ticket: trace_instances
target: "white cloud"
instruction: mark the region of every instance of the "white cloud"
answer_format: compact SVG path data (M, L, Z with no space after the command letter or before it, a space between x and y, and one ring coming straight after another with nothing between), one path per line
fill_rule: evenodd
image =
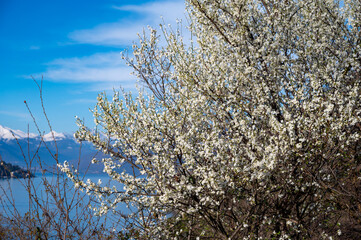
M164 16L164 21L175 25L177 19L184 19L185 7L183 0L178 0L174 1L164 1L147 3L140 5L135 5L113 6L113 9L129 14L136 17L134 21L126 20L110 23L100 24L91 29L78 30L71 32L68 36L74 43L107 46L129 46L138 39L137 33L142 32L147 25L157 27L161 21L161 16ZM107 53L97 53L89 56L69 58L56 59L47 64L47 70L42 74L33 74L36 77L43 75L45 80L57 82L82 83L89 83L87 87L82 91L97 91L110 90L121 86L126 90L135 90L136 78L129 74L133 71L130 67L126 66L119 52L111 52Z
M156 2L148 3L141 5L134 5L116 6L112 7L114 8L122 11L126 11L139 13L143 15L145 14L150 18L154 19L155 21L159 21L159 18L162 17L167 21L173 21L177 19L177 18L180 19L184 18L185 8L185 6L184 1L165 1L161 2Z
M122 45L131 45L133 41L137 40L137 33L141 33L146 26L151 26L156 28L162 21L161 16L163 17L165 22L175 25L177 19L184 19L185 13L185 8L184 1L163 1L159 2L155 2L138 5L113 6L113 8L121 11L130 12L137 15L137 20L132 22L124 21L99 25L91 29L77 30L69 34L70 39L78 43L82 43L98 45L109 45L113 46Z
M97 45L108 45L112 46L123 45L129 45L133 41L137 39L137 33L142 31L144 25L131 24L130 26L126 24L122 23L113 23L109 24L105 24L99 25L92 29L80 30L75 31L69 34L69 38L78 43L81 43Z
M94 104L98 101L97 100L93 98L89 99L85 98L79 98L77 99L72 99L66 102L67 105L78 104L90 104L88 103Z
M131 77L129 68L122 67L114 68L109 67L107 68L99 68L95 67L89 68L87 67L77 68L78 69L69 68L51 69L47 71L44 75L46 79L51 80L57 81L58 80L64 82L64 81L73 82L115 82L128 81Z
M28 48L31 50L39 50L40 48L40 46L37 46L33 45Z
M135 77L131 75L132 69L124 64L124 62L121 58L120 53L116 52L111 52L109 53L99 53L89 56L78 58L79 57L61 59L57 59L47 64L48 68L44 74L44 79L57 82L57 81L79 83L84 82L103 83L110 82L113 84L120 84L123 82L135 82Z
M29 114L27 113L18 112L8 111L0 111L0 115L8 115L6 116L17 117L15 118L20 119L24 121L29 121L31 119Z
M118 90L121 88L122 88L126 91L131 91L134 93L138 92L136 90L137 80L133 80L135 81L127 81L115 83L97 83L89 85L86 89L83 90L88 91L92 91L94 92L105 91L110 94L114 93L113 92L113 89Z

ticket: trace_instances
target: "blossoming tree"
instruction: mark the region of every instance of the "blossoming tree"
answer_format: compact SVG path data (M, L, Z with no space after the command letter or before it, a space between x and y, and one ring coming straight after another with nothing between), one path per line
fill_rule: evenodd
M134 47L134 59L124 57L136 74L149 90L134 97L130 94L115 93L111 101L101 93L93 113L99 131L91 131L80 121L77 139L91 142L110 157L102 160L105 172L114 180L122 184L122 188L108 187L77 179L67 164L61 166L77 186L97 196L102 203L97 213L104 214L122 202L130 205L134 213L123 217L129 220L136 238L221 239L258 239L349 238L360 236L361 218L361 152L360 148L361 118L361 2L354 0L338 1L334 0L187 0L187 9L189 14L191 39L184 42L180 33L163 28L163 36L167 45L159 46L160 37L154 29Z

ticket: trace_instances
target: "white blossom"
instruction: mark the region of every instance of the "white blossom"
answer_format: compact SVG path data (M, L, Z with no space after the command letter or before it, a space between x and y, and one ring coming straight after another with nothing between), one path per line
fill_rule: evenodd
M104 170L112 180L121 183L121 187L103 187L102 183L84 182L75 177L67 163L59 167L80 187L96 197L103 204L97 210L99 214L105 214L119 203L127 203L135 212L126 218L135 218L144 239L168 238L185 236L185 230L176 227L183 224L188 231L193 225L202 224L213 230L202 233L217 238L247 239L264 238L290 239L294 236L307 236L308 222L320 237L330 237L319 224L320 216L337 210L330 199L342 196L342 189L334 170L342 161L352 163L353 150L360 140L360 129L355 126L361 122L360 94L361 48L360 42L361 5L358 1L310 0L297 1L229 0L221 1L187 0L192 41L186 42L177 32L165 26L161 28L167 44L160 47L160 36L155 29L150 29L149 37L141 36L140 43L133 46L133 58L124 57L129 65L134 68L134 73L147 88L136 97L129 93L115 92L111 102L102 92L93 111L97 131L90 130L78 119L79 131L74 135L80 140L88 141L111 158L102 159ZM307 224L302 223L301 215L308 220Z

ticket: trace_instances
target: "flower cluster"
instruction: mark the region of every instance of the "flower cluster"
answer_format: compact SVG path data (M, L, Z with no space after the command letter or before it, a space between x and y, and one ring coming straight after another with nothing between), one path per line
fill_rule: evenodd
M316 238L336 238L359 227L361 222L361 181L360 177L361 155L360 142L361 126L361 2L350 0L341 1L329 0L227 0L221 1L187 0L192 40L184 42L179 32L162 26L166 46L159 46L160 36L152 29L149 37L142 37L139 44L134 46L133 58L124 57L135 73L149 90L140 93L137 97L124 93L122 98L117 91L111 101L105 94L100 94L93 112L98 131L89 130L80 120L76 137L91 143L110 157L103 160L104 170L112 180L121 183L122 188L107 188L95 183L83 182L75 178L67 165L61 167L78 186L99 197L103 204L98 212L105 213L121 202L128 204L133 211L132 215L119 217L133 217L132 226L137 228L138 238L190 238L236 239L277 238L281 239Z

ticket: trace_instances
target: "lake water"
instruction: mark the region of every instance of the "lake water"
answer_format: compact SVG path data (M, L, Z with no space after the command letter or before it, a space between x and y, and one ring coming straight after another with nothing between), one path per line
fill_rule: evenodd
M76 216L79 212L83 213L87 211L92 214L94 213L89 210L88 203L91 202L91 198L83 192L77 191L74 189L73 184L69 179L63 178L58 179L54 176L49 174L47 175L38 175L36 177L31 179L31 194L35 196L36 194L38 202L50 210L57 209L56 202L51 194L52 190L56 195L58 199L65 199L66 205L73 204L74 208L70 212L70 217ZM0 213L5 216L22 217L26 216L26 214L37 206L34 200L29 201L28 183L29 179L0 179ZM107 175L95 174L85 176L85 180L88 178L94 182L98 182L99 178L105 184L109 182L109 178ZM44 181L47 181L51 186L55 186L59 180L59 188L51 187L49 192L44 185ZM116 210L125 213L129 213L129 211L125 205L121 205ZM111 213L108 219L117 219L117 216ZM92 202L92 206L100 206L96 203ZM113 222L108 220L107 226ZM77 199L80 204L76 205ZM121 187L119 183L115 186Z

